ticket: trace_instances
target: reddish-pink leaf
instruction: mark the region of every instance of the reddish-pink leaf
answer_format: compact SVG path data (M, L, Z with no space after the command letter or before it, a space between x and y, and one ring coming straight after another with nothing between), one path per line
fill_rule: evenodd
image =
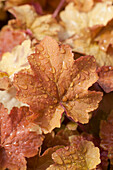
M14 107L8 115L8 110L1 105L0 113L1 121L1 144L1 157L2 161L1 166L4 168L17 169L26 167L26 161L25 157L27 157L28 158L36 155L40 146L41 146L43 139L42 132L39 126L33 123L32 124L31 117L32 113L30 111L29 113L29 108L25 107L18 108Z

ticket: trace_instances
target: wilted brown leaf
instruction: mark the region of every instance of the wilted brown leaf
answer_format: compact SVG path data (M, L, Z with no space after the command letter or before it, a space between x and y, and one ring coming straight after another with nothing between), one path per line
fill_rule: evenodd
M36 155L40 146L41 146L43 139L41 128L37 125L33 123L30 121L30 117L32 114L27 107L22 107L19 109L15 107L13 107L13 108L9 114L8 115L8 110L1 105L0 111L1 125L1 131L0 129L1 135L1 140L0 147L1 153L0 157L2 161L0 165L4 168L15 169L23 168L24 170L26 166L26 162L25 157L27 157L28 158Z
M17 88L18 92L16 97L21 101L30 105L31 110L37 113L37 119L43 129L46 133L50 131L54 128L60 126L60 121L63 110L64 112L64 107L66 108L67 114L70 117L75 121L78 121L82 123L87 123L89 119L88 112L92 111L98 107L98 104L102 97L102 92L88 91L88 89L98 78L96 71L96 66L94 57L88 56L82 57L75 61L74 61L72 52L68 45L63 45L59 46L55 40L47 36L36 48L36 52L28 57L29 62L32 70L30 73L26 70L22 71L15 75L14 84Z

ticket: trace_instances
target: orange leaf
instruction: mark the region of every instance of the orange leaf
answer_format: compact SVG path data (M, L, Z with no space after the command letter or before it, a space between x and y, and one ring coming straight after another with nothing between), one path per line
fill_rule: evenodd
M62 113L65 107L68 116L72 118L74 121L78 121L82 123L87 123L89 119L88 112L92 111L98 107L98 104L102 97L102 92L88 91L88 89L91 85L97 81L98 77L96 71L96 66L94 57L88 56L82 57L75 61L74 62L73 55L71 49L68 45L61 45L59 46L55 40L47 36L36 48L36 52L28 57L29 62L31 67L30 73L26 70L21 71L15 75L14 80L14 84L17 88L18 92L16 97L21 101L30 105L30 109L37 115L37 121L40 122L40 126L43 128L44 134L49 132L56 127L60 127L60 121Z

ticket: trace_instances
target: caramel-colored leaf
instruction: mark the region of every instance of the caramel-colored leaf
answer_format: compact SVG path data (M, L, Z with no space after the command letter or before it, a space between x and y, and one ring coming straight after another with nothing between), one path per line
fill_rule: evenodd
M43 139L41 128L37 125L31 122L29 117L30 117L32 113L30 111L29 113L29 108L25 107L22 107L19 109L15 107L13 107L13 108L9 114L7 109L2 106L4 105L2 105L0 110L1 126L1 131L0 129L1 135L1 145L0 143L1 151L1 157L2 161L1 165L3 168L16 169L23 168L24 170L26 166L26 162L25 157L27 157L28 158L36 155L40 146L41 146Z
M71 49L68 45L63 45L59 46L55 40L47 36L36 48L36 52L28 57L29 62L32 70L30 74L27 70L21 71L15 75L14 80L14 84L17 88L18 92L17 94L17 98L24 103L30 104L30 109L37 114L37 119L43 129L45 133L49 132L56 127L60 127L60 121L63 110L64 112L64 107L66 107L67 115L73 119L74 121L78 121L82 123L87 123L89 119L88 112L92 111L98 107L98 104L102 97L102 93L93 91L91 93L88 89L98 78L96 71L96 66L94 57L88 56L82 57L74 62L73 55Z
M96 167L100 162L100 156L99 149L97 147L96 148L92 142L85 140L82 137L78 136L71 136L70 139L70 146L65 147L57 150L57 151L52 154L52 159L53 159L55 163L48 168L46 169L48 170L63 169L61 170L70 169L75 169L84 170L96 168Z

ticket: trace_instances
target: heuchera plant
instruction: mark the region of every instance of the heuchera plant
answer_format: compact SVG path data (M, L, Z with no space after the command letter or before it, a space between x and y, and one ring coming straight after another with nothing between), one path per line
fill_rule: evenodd
M108 170L113 168L113 139L112 135L113 123L113 79L113 7L112 0L101 1L91 0L82 1L76 0L58 0L53 2L52 0L24 0L18 1L9 0L5 1L0 0L0 22L3 26L0 32L0 170L70 170ZM8 21L7 25L4 24Z

